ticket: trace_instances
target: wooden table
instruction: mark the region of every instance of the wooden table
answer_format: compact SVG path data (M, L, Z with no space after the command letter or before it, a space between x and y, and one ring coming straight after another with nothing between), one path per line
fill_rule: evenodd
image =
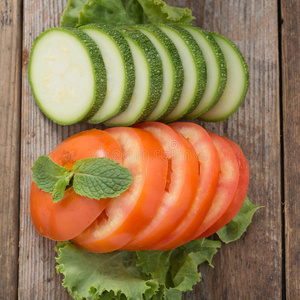
M197 19L196 24L205 29L223 34L234 41L245 55L250 71L250 87L246 98L239 110L226 121L215 124L201 123L206 129L217 134L226 136L237 142L243 149L250 165L251 177L248 194L252 202L266 207L257 212L247 233L237 242L223 246L213 261L215 268L201 266L203 281L190 292L185 294L183 299L259 299L300 299L300 238L299 234L300 224L300 178L299 173L300 119L300 0L295 0L168 0L169 4L191 7ZM29 213L29 197L31 177L31 167L39 155L46 154L61 141L73 134L94 126L85 124L63 127L55 124L44 116L38 108L33 98L27 76L29 52L34 39L47 28L57 26L67 0L0 0L0 99L1 103L0 116L0 247L0 299L48 299L53 300L70 299L67 293L61 286L62 277L55 275L54 243L38 235L31 224Z

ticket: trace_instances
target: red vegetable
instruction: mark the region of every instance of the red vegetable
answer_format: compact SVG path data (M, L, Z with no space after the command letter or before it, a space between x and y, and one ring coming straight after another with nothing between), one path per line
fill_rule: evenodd
M233 219L240 209L243 203L246 196L249 182L249 167L246 159L242 151L239 146L232 141L226 138L223 138L230 146L233 150L236 156L239 166L239 175L240 173L238 185L236 192L232 202L227 210L223 216L212 226L202 234L198 238L204 238L216 232L224 226Z
M215 224L224 214L227 210L233 200L235 193L237 189L239 178L239 166L234 152L227 142L222 138L216 135L209 133L217 151L220 161L220 173L219 177L218 184L211 206L203 222L196 232L195 231L194 239L198 238L204 232L209 228Z
M109 202L109 200L103 200L99 201L78 195L74 191L72 187L67 190L63 199L59 203L54 203L51 195L39 189L33 181L31 186L30 205L31 218L36 229L41 235L57 241L64 241L74 238L90 225L102 212ZM57 146L49 155L54 162L69 169L70 170L75 162L81 159L93 157L108 157L113 159L122 164L122 152L120 147L116 140L107 132L96 130L90 130L75 135L69 138Z
M106 130L119 142L122 149L124 161L123 166L128 168L131 172L133 176L133 183L129 189L118 197L111 200L103 213L97 218L93 224L72 241L83 249L94 252L107 252L119 249L131 240L143 228L148 225L156 213L161 203L166 184L167 170L167 162L161 145L157 139L150 133L144 130L132 128L114 128Z

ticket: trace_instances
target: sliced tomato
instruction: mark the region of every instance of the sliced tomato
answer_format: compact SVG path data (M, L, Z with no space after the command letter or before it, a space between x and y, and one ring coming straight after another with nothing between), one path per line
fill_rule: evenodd
M114 251L120 248L130 241L141 229L148 225L156 213L158 208L161 204L162 199L165 189L167 177L167 161L160 142L149 132L145 130L133 128L112 128L107 130L119 143L122 149L124 159L123 166L127 167L131 172L133 176L133 182L130 188L118 197L112 199L103 212L88 228L72 241L84 250L97 253Z
M224 226L233 219L240 209L243 203L246 196L249 182L249 167L246 159L242 151L239 146L232 141L224 137L223 138L230 146L233 150L237 159L239 166L239 179L237 189L234 196L233 200L229 207L220 219L212 226L207 229L199 238L204 238L216 232Z
M196 158L195 152L191 145L180 135L174 130L168 126L161 123L150 122L135 126L139 128L145 129L153 134L161 143L166 154L168 162L168 178L161 204L157 212L147 227L144 228L132 241L122 248L124 250L148 250L153 249L158 242L167 237L178 224L182 221L191 205L196 194L198 182L198 162ZM153 185L152 189L153 191L157 188Z
M220 162L220 171L218 183L216 191L210 208L202 223L195 233L194 239L199 238L206 230L212 226L222 217L229 207L233 200L235 193L237 189L239 178L239 166L234 152L228 143L222 138L216 135L209 133L210 136L218 154Z
M77 195L71 187L67 190L63 199L57 203L54 203L51 195L39 189L33 181L31 186L30 203L30 208L31 216L34 226L39 233L44 236L57 241L63 241L71 239L75 237L90 225L101 213L108 203L108 200L97 200ZM95 157L109 157L122 164L122 154L121 149L118 143L109 133L98 130L90 130L75 135L69 138L57 146L49 155L54 162L69 169L70 170L75 162L81 159Z
M179 122L168 125L183 135L195 150L199 164L198 168L199 176L197 191L196 195L187 214L183 220L172 232L168 237L159 242L155 248L157 250L170 250L190 241L193 237L196 231L202 223L211 205L217 187L220 170L220 164L218 155L213 143L208 133L200 126L193 123Z

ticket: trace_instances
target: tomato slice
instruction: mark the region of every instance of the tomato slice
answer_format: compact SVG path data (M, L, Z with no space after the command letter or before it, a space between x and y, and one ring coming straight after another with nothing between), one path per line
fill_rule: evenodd
M128 190L118 197L112 199L102 214L83 232L72 241L83 249L97 253L114 251L120 248L130 241L137 233L151 221L161 203L166 184L167 168L167 161L160 142L149 132L145 130L133 128L112 128L107 130L119 143L122 149L124 159L123 166L127 167L132 173L134 181Z
M239 178L239 166L234 152L230 146L223 138L213 134L209 133L210 136L218 154L220 162L220 171L218 183L216 191L210 208L202 223L195 233L194 238L195 239L199 238L206 230L212 226L222 217L229 207L233 200L235 193L237 189Z
M137 125L136 127L145 129L153 134L158 138L162 145L167 157L168 163L168 180L160 207L148 226L141 231L131 242L121 248L125 250L146 250L153 249L157 243L168 236L178 224L182 221L191 205L197 191L198 177L198 162L196 158L195 152L191 145L186 140L170 127L161 123L151 122ZM157 187L152 187L153 191Z
M239 177L238 186L236 191L232 202L229 207L221 218L212 226L207 229L199 238L204 238L216 232L224 226L233 219L240 209L243 203L246 196L249 182L249 167L246 159L242 151L239 146L232 141L224 137L223 138L230 146L233 150L236 156L239 166Z
M73 188L69 188L66 192L64 197L59 203L53 203L52 196L38 188L34 182L31 184L30 205L30 211L33 224L37 231L43 236L58 241L63 241L71 239L75 237L90 225L101 213L108 203L108 200L101 199L100 201L78 195L74 192ZM69 138L57 146L49 155L54 162L69 169L70 170L75 162L81 159L93 157L109 157L122 164L122 154L121 149L118 143L109 133L98 130L90 130L75 135Z
M194 234L203 221L211 205L217 187L220 170L220 164L218 155L213 143L208 133L200 126L193 123L179 122L168 125L183 135L191 144L195 150L199 164L198 168L199 172L199 178L196 196L187 214L181 223L173 231L170 235L155 246L155 250L168 250L176 248L183 244L188 242L193 238Z

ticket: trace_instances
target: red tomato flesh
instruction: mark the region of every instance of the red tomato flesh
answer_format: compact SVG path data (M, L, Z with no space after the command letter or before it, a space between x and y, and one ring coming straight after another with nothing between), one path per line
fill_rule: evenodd
M152 250L158 242L167 237L180 222L185 218L186 214L192 203L196 194L198 182L198 162L193 148L186 140L170 127L161 123L149 122L135 126L139 128L145 129L153 134L158 138L162 145L167 157L169 167L168 174L168 181L162 198L162 202L157 212L147 227L146 227L131 241L121 249L125 250ZM152 190L155 191L157 187L153 185Z
M199 228L205 217L211 205L217 187L220 170L220 164L218 155L213 143L208 133L200 126L193 123L179 122L168 125L172 128L184 136L187 140L195 149L199 165L199 178L196 196L187 214L183 220L173 231L170 235L155 246L155 250L170 250L190 241L193 237L195 232Z
M202 223L195 233L194 238L195 239L202 235L202 233L212 226L222 217L229 207L234 197L235 193L237 189L239 178L239 166L234 152L228 143L222 138L216 135L209 133L210 136L218 154L220 162L220 171L218 183L216 191L210 208Z
M133 182L130 188L118 197L111 199L109 203L103 212L89 227L72 241L80 247L88 251L98 253L114 251L120 248L130 241L141 229L148 225L156 213L158 208L161 204L166 184L167 170L167 161L160 142L149 132L145 130L133 128L112 128L107 130L119 143L122 149L123 155L123 166L129 169L133 176Z
M100 199L99 201L78 195L74 192L73 187L67 190L63 199L57 203L54 203L51 195L39 189L33 181L31 186L30 201L30 211L33 224L36 229L42 236L58 241L65 241L75 237L90 225L101 213L107 205L109 200ZM95 157L109 157L122 164L122 154L121 149L118 143L109 133L98 130L90 130L75 135L69 138L57 146L49 155L54 162L69 169L70 170L75 162L81 159Z
M233 150L236 156L239 166L239 180L237 189L232 202L227 210L223 216L212 226L207 229L199 238L204 238L216 232L224 226L233 219L240 209L243 203L246 196L249 182L249 167L246 159L242 151L239 146L232 141L224 137L223 138L230 146Z

